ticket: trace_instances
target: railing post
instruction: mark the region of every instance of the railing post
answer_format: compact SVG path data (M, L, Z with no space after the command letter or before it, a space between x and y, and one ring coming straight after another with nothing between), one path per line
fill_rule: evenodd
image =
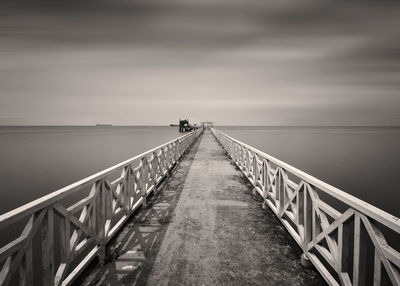
M148 175L147 170L147 161L146 157L143 157L141 160L140 167L141 165L140 172L140 185L142 201L142 205L145 206L146 206L147 191L147 179ZM167 162L168 165L167 172L169 172L169 159Z
M349 273L351 268L351 264L352 258L350 257L352 253L353 249L354 231L354 220L347 220L343 225L339 226L338 231L338 260L337 273ZM349 279L349 276L345 277Z
M128 167L124 167L122 171L121 175L124 179L123 183L120 185L122 185L120 188L120 195L123 207L127 210L129 210L129 206L128 201L129 201L128 197L128 191L129 185L128 187L129 179L129 171ZM108 207L106 207L106 211L108 212Z
M246 172L247 176L250 176L250 157L249 150L245 149L245 164Z
M269 173L270 165L268 160L264 159L263 161L262 172L262 178L263 196L263 207L265 210L267 206L266 204L267 196L268 190L269 192L270 184Z
M182 150L182 146L183 148L181 139L179 139L178 142L178 149L179 157L181 157L183 153Z
M179 140L176 140L175 143L175 160L177 163L180 157L179 152L179 144L180 146Z
M154 186L154 191L156 192L158 191L157 187L158 173L159 166L158 165L158 160L156 151L155 150L152 154L153 159L152 160L151 173L152 179Z
M256 187L257 187L259 183L258 182L258 166L256 153L253 152L252 161L252 166L253 178L254 184L253 193L255 196L257 192Z
M313 199L312 201L310 192L313 191L311 187L306 182L304 190L304 235L305 233L304 241L304 245L306 245L312 240L313 226L312 222L313 204Z
M129 168L129 176L130 180L128 196L129 198L130 212L132 212L132 208L134 204L134 200L136 196L135 191L135 180L136 172L135 174L134 169L131 164ZM159 164L158 157L156 159L158 163L157 163L159 168ZM162 169L159 170L162 171ZM132 199L132 203L131 201Z
M232 152L231 157L234 163L236 163L237 154L236 153L236 148L237 150L236 145L237 144L233 141L231 141L232 148Z
M303 249L303 253L301 257L301 264L303 267L307 267L311 266L311 262L309 260L306 252L307 244L313 240L313 230L315 226L313 228L313 218L315 221L315 217L313 216L314 210L313 202L310 192L314 191L309 184L305 183L304 185L303 198L303 222L304 232Z
M42 269L43 285L54 285L54 217L53 208L49 207L43 219L42 224L41 234L42 246Z
M366 254L367 250L366 233L363 229L359 212L355 212L354 219L354 236L353 269L353 285L356 286L361 285L365 285L366 267Z
M166 167L168 172L169 172L170 164L170 149L168 144L166 147L165 156L166 154Z
M278 170L276 178L276 193L279 204L278 208L280 216L281 216L284 209L285 201L285 187L286 172L280 167L278 167Z
M105 259L105 255L106 249L105 250L106 239L105 234L106 212L106 207L105 188L104 181L103 178L100 182L99 180L98 189L98 209L97 216L98 216L97 220L98 226L97 224L98 236L100 240L99 258L100 260L102 264Z
M162 147L161 150L160 163L160 167L161 167L163 171L162 174L163 174L168 170L167 165L167 160L166 156L165 147ZM168 172L166 174L168 177Z
M240 158L240 149L238 144L236 142L235 145L235 150L236 148L235 153L236 159L235 157L235 161L239 166Z
M110 230L111 226L112 216L113 216L112 203L113 198L112 195L112 187L108 180L104 178L103 183L103 194L105 215L104 222L104 248L108 240L108 234ZM125 201L124 200L125 205L123 206L125 209L126 215L130 215L130 200L128 194L128 189L129 171L129 167L125 167L125 173L126 175L124 184L123 188Z
M244 160L243 149L243 148L239 143L238 145L238 161L241 167L242 168Z
M59 224L60 230L60 264L64 264L64 269L66 266L69 258L70 252L70 222L68 218L64 217L60 219L60 226ZM90 228L91 232L92 231L94 229ZM64 272L63 270L60 271ZM61 279L61 277L58 278Z

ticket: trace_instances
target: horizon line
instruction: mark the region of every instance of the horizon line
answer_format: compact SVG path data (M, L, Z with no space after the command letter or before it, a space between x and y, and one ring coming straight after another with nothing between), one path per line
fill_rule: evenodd
M90 124L73 125L65 124L20 124L16 125L12 124L6 124L4 125L0 124L0 127L145 127L150 126L159 127L163 126L164 127L177 127L175 126L170 126L170 124L146 124L144 125L140 124L134 125L136 124L120 124L122 125L116 124L117 125L111 124L100 124L102 125ZM240 125L230 124L228 125L224 124L218 125L220 124L214 124L214 126L244 127L400 127L400 125L391 124L369 125L311 125L307 124L301 125L292 125L288 124L282 125L259 125L261 124L249 125L250 124Z

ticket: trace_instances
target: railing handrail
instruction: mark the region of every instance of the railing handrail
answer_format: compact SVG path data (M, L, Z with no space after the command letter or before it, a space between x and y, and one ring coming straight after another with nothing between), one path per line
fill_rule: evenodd
M330 195L347 204L353 208L372 217L373 218L386 226L400 233L400 218L397 217L366 202L333 186L320 180L309 174L264 152L253 147L226 134L214 128L211 128L222 135L254 152L272 162L282 168L289 171L295 175L313 185L322 191Z
M367 279L377 285L381 285L383 268L392 284L400 286L400 258L399 245L394 242L400 236L400 219L334 187L278 159L227 135L217 129L211 129L212 133L245 176L254 187L253 193L259 193L263 200L263 208L268 206L303 251L301 258L302 264L306 265L311 262L330 285L365 285ZM391 239L387 241L384 235L389 235ZM373 258L369 255L367 260L367 254L373 252ZM341 203L347 208L342 208ZM383 225L386 229L382 230Z
M122 168L130 164L139 159L152 153L157 150L175 142L183 139L191 135L194 131L167 142L124 161L80 180L66 186L34 200L21 206L0 215L0 229L18 220L21 216L25 216L33 213L40 209L44 208L51 205L55 202L65 197L70 195L91 183L106 176L117 169Z

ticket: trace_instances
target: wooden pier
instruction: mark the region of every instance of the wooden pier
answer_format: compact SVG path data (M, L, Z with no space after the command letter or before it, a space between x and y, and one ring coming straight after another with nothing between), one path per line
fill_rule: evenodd
M176 285L254 284L264 285L400 285L399 219L227 135L215 129L197 130L5 214L0 217L0 230L16 233L15 239L5 242L0 250L0 285L124 285Z
M78 284L85 285L95 285L99 283L106 285L231 285L320 285L325 283L316 270L302 268L299 258L302 253L271 211L262 209L262 199L252 193L252 186L241 173L228 159L210 131L206 131L199 142L195 145L159 193L154 195L146 208L142 210L116 238L110 247L109 257L113 257L103 266L94 266L84 273Z

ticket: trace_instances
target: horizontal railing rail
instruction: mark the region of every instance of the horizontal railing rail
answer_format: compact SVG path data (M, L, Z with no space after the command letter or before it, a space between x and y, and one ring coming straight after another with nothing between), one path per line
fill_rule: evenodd
M267 154L212 128L211 131L230 157L245 175L263 199L263 206L269 206L303 251L302 260L304 264L310 260L329 285L400 285L400 254L398 250L400 234L400 219L330 185L302 171Z
M20 207L0 216L0 231L12 231L19 227L21 231L15 237L3 243L0 252L0 285L70 285L96 255L104 259L106 244L139 206L146 203L146 197L157 188L203 131L201 128L141 154Z

